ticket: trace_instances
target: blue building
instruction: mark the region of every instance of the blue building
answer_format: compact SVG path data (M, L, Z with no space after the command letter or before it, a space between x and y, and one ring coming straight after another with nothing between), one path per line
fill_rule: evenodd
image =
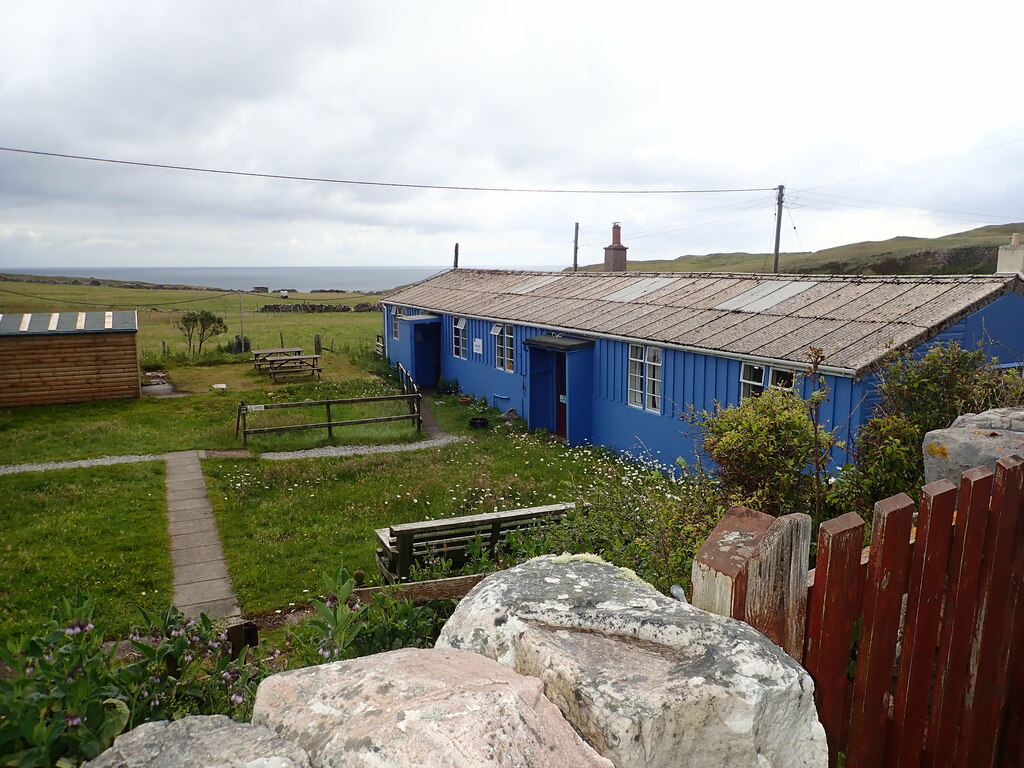
M392 364L402 362L420 386L433 386L440 377L457 380L462 390L502 410L514 408L532 427L562 436L570 445L599 444L624 452L652 451L665 461L696 456L695 436L681 418L692 407L702 411L736 403L769 387L796 387L809 396L807 349L812 346L824 350L823 374L830 394L820 413L824 428L838 427L846 443L869 416L875 399L877 369L890 350L918 353L937 341L957 341L967 349L980 345L1007 367L1024 362L1024 281L1019 274L976 276L843 276L752 274L601 272L560 273L455 269L393 293L384 300L385 351ZM836 451L836 466L848 460L845 451Z

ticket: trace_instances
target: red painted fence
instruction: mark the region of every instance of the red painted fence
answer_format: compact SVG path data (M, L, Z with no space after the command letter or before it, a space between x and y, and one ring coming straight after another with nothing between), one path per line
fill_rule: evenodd
M831 766L843 751L847 768L1007 768L1024 765L1024 598L1021 593L1024 564L1024 458L1000 459L995 472L980 467L964 474L959 489L945 479L923 487L919 508L904 494L876 503L869 550L862 550L865 523L853 512L822 524L819 530L816 570L809 572L803 596L777 578L760 581L764 559L776 562L775 572L789 571L777 552L762 556L774 534L757 541L746 540L724 583L742 585L742 600L732 599L729 611L772 637L803 663L815 682L819 715L828 736ZM711 591L722 605L722 576L711 561L722 561L722 542L743 539L717 528L695 563L694 604L709 602ZM804 627L803 644L780 641L779 626ZM775 617L748 610L753 603L778 606ZM807 555L791 542L783 554L796 560ZM780 517L771 527L782 528L793 525Z

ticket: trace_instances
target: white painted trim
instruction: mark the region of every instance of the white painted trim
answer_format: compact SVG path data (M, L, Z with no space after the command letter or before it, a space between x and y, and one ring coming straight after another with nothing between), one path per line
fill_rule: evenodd
M19 331L24 332L28 331L32 315L28 313L23 314L21 322L19 327Z
M51 313L51 314L48 326L48 331L55 331L57 328L59 317L59 313Z
M86 320L86 312L79 312L77 316L76 326L76 330L85 330Z

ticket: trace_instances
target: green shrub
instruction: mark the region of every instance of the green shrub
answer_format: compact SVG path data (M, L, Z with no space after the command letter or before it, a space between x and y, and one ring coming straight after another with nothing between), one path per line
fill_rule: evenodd
M880 404L855 437L854 464L844 468L831 494L836 503L869 516L874 502L904 491L917 499L924 476L921 446L927 431L944 428L962 414L1024 404L1024 381L1018 371L997 369L995 360L987 358L982 349L966 350L955 342L933 346L921 357L895 356L879 374Z
M793 391L771 388L757 396L745 398L739 405L698 414L694 420L700 429L702 448L718 467L718 477L731 501L773 515L801 512L814 514L821 505L817 503L824 478L820 471L827 463L832 447L836 444L834 432L818 428L811 414L818 398L806 401Z

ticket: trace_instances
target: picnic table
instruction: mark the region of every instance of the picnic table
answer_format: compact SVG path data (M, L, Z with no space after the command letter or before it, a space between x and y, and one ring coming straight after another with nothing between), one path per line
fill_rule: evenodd
M251 350L253 356L251 361L256 369L260 369L265 365L268 358L275 356L289 356L302 354L302 348L266 348L268 349Z
M319 364L322 355L296 355L277 355L264 358L270 377L276 381L276 375L283 373L306 373L320 375L323 369Z

